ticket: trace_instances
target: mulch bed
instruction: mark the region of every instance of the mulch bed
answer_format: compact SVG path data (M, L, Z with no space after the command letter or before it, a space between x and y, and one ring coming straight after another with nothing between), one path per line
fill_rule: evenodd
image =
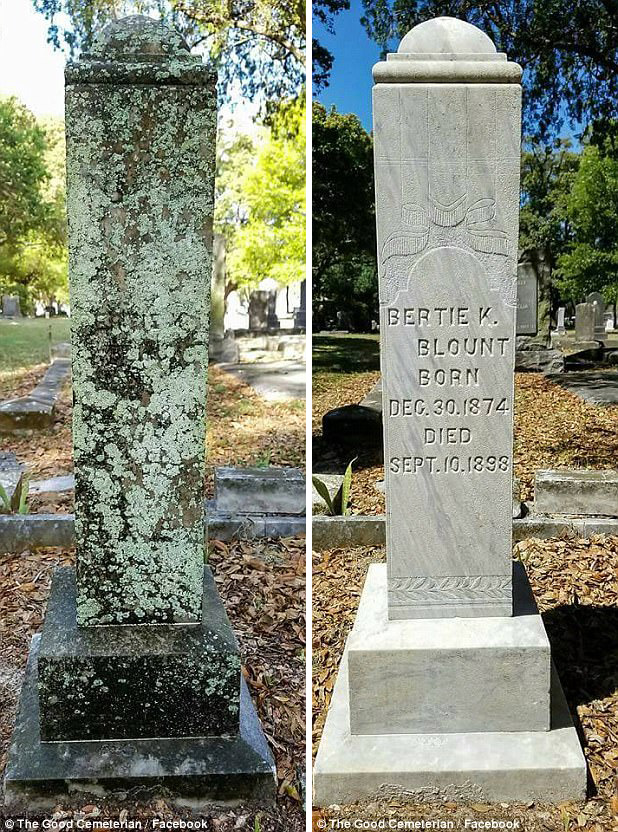
M235 829L259 829L263 832L300 832L304 827L304 812L301 801L305 751L304 695L305 685L305 541L298 539L285 539L277 541L223 543L211 540L209 560L218 587L241 647L243 670L277 764L277 802L273 808L256 812L255 807L211 812L209 828L223 832ZM41 550L35 553L0 554L0 696L3 706L0 710L0 775L4 766L30 640L41 627L52 572L55 566L72 564L73 551ZM160 799L145 807L126 807L130 818L148 819L193 816L188 812L174 812ZM121 807L88 805L82 809L81 815L117 818ZM66 817L80 817L80 813L69 812ZM256 827L256 814L260 816Z
M305 467L305 401L266 401L251 387L215 366L209 369L209 387L207 405L207 426L205 496L212 497L214 490L214 468L218 466L282 466ZM0 450L14 452L19 460L26 464L33 480L50 478L71 473L73 468L71 427L72 397L70 385L65 385L57 406L57 415L53 428L35 432L27 436L0 436ZM5 398L30 392L47 368L43 365L31 370L0 374L0 395ZM33 496L29 502L31 513L73 512L73 494Z
M515 373L515 423L514 468L521 487L521 499L528 501L533 499L535 470L547 468L579 468L602 469L618 467L618 407L604 407L588 403L539 374L531 373ZM328 445L322 440L321 417L332 408L358 402L368 393L380 376L375 371L351 374L319 373L314 374L313 411L313 455L315 472L342 472L352 457L358 452L358 459L354 466L351 501L351 513L373 515L385 513L384 497L375 487L376 482L383 479L383 464L379 453L361 447L353 451Z
M369 819L392 818L453 820L458 829L465 818L506 820L521 819L523 829L533 832L537 830L618 830L618 538L598 536L588 541L575 538L548 540L528 540L516 545L514 555L524 563L552 645L552 653L572 712L577 712L584 736L584 749L594 787L590 799L584 804L567 803L559 806L462 804L447 803L429 808L427 804L399 802L357 804L314 813L314 823L323 818ZM314 555L313 576L313 729L314 753L318 745L346 637L353 623L367 569L370 563L385 560L384 548L323 551Z

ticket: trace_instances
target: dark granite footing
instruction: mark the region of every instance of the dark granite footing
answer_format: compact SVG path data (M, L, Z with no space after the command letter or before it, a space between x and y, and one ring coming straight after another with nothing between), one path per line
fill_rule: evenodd
M101 801L117 806L129 801L133 804L162 798L173 806L198 810L207 806L249 802L270 803L275 797L275 765L244 681L241 685L240 708L240 734L232 738L194 738L73 742L40 742L37 683L40 636L34 636L5 775L5 813L20 814L26 811L47 811L60 804L64 806L81 806L88 802Z
M234 634L216 589L210 568L204 569L202 621L195 624L102 626L78 627L76 623L76 574L72 568L57 569L54 574L39 650L38 683L41 736L42 741L75 741L188 737L232 736L238 734L241 667L239 650Z

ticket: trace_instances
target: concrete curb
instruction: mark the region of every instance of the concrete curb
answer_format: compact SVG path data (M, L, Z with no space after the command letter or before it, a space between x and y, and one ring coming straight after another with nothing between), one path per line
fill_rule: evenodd
M71 362L69 358L55 358L47 370L43 379L27 396L6 400L0 403L0 434L18 434L49 427L53 424L56 404L71 368Z
M18 553L37 548L51 547L68 548L74 546L74 514L28 514L26 515L0 515L0 553ZM306 523L304 516L271 515L227 515L209 510L207 521L207 533L209 538L225 541L236 539L252 540L265 538L300 537L305 535Z
M346 517L314 516L312 522L313 550L318 551L329 549L385 545L385 515L367 516L357 515ZM573 535L585 539L595 535L618 535L618 518L596 517L561 517L536 514L513 520L513 541L518 542L525 539L534 537L544 539L558 537L564 534Z

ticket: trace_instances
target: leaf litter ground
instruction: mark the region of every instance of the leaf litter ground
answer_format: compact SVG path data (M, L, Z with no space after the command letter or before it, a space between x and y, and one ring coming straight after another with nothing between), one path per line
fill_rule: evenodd
M387 804L374 801L314 813L315 824L321 818L369 818L442 819L455 821L455 829L466 818L506 820L521 818L522 828L530 831L587 829L596 832L618 829L618 538L598 536L590 540L572 538L524 541L515 546L514 555L524 563L552 645L552 652L572 713L577 713L583 735L585 753L593 783L591 798L584 804L563 804L559 807L535 805L443 804L429 808L426 804L391 801ZM333 550L314 554L313 573L313 727L314 753L319 742L345 641L353 624L368 565L385 560L384 548L377 547L349 550Z
M305 757L304 687L305 683L305 540L292 538L275 541L231 542L209 541L209 563L241 647L244 673L277 764L277 800L274 807L258 811L248 806L208 813L208 828L225 832L238 829L266 832L299 832L305 827L302 804ZM240 381L215 367L210 369L208 412L207 496L211 496L213 468L218 465L284 465L303 466L305 453L304 402L267 402ZM0 775L4 767L31 636L41 628L53 568L73 563L73 552L45 549L18 555L0 553L0 696L4 706L0 710ZM53 428L26 437L0 437L0 450L14 451L20 461L25 462L35 480L71 473L71 391L67 384L58 405L58 417ZM24 394L34 387L47 369L43 366L0 374L0 398ZM86 805L78 813L58 807L57 820L119 819L119 807ZM146 807L125 806L122 817L151 821L155 817L170 820L184 813L173 812L161 799ZM31 511L72 512L72 494L31 498Z

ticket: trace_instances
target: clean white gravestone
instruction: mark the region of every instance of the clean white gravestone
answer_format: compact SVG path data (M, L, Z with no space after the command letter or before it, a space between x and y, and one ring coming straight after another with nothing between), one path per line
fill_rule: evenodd
M375 564L369 570L353 630L348 638L315 766L314 799L317 806L404 794L410 799L562 800L584 796L586 765L558 680L552 677L550 645L522 566L512 562L513 397L519 195L521 69L496 51L490 39L474 26L451 18L439 18L416 26L402 40L398 52L374 67L374 133L387 524L387 565Z

